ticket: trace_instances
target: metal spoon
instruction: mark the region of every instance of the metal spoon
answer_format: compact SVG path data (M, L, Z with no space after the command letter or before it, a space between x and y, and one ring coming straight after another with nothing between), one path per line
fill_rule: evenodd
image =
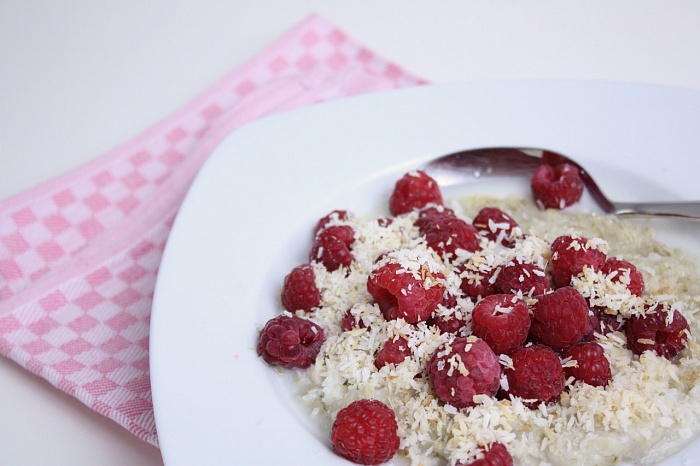
M587 171L580 165L566 156L547 150L524 148L486 148L462 151L436 158L421 168L435 178L442 187L465 182L470 179L494 176L531 176L534 170L543 163L554 165L565 163L571 164L577 168L584 184L595 201L605 213L620 215L661 216L696 220L700 220L700 201L660 202L617 202L609 200Z

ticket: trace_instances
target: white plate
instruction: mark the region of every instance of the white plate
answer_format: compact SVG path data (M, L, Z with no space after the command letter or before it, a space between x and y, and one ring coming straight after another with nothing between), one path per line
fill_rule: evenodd
M621 200L700 199L697 164L700 147L700 92L674 88L603 83L526 81L470 83L420 87L321 104L254 122L232 133L211 156L189 192L170 236L158 278L151 329L151 375L156 418L164 461L169 466L253 464L347 464L329 450L326 436L300 410L283 378L256 357L257 327L279 311L278 292L282 278L295 265L306 260L312 223L334 208L348 208L361 215L384 204L396 176L430 158L461 149L489 146L545 147L561 151L587 166L611 197ZM699 252L698 223L663 222L658 225L668 240ZM698 458L700 446L697 442L666 464L680 464L683 458ZM482 184L470 189L488 189Z

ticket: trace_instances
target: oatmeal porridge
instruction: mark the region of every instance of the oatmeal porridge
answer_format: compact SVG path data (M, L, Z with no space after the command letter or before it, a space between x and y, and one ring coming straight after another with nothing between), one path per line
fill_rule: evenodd
M700 348L697 342L700 281L694 259L657 241L651 229L610 216L545 209L527 198L470 196L444 202L434 190L391 202L392 217L362 218L337 210L318 222L308 263L297 266L283 281L281 314L261 328L258 352L267 363L292 369L302 399L318 422L329 426L359 412L348 412L361 400L376 400L375 412L390 418L364 427L376 429L381 454L354 452L346 437L358 434L333 426L332 443L336 453L362 464L378 464L395 456L414 466L486 464L490 454L508 455L509 464L584 465L658 462L688 442L700 429Z

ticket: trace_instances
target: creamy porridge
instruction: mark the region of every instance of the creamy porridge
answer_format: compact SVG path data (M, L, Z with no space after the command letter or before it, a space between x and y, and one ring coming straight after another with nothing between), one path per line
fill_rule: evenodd
M324 246L312 250L310 268L320 299L308 310L284 311L317 324L325 336L308 368L294 371L302 398L318 422L330 426L338 412L356 399L378 399L391 408L396 416L400 446L396 455L412 465L467 464L480 456L483 445L504 444L516 464L586 465L630 463L647 464L658 462L691 439L698 432L700 415L700 348L697 343L700 288L697 265L690 256L659 243L648 228L607 216L577 214L538 208L531 199L471 196L444 203L457 217L470 224L484 206L494 206L511 215L518 225L513 233L488 238L481 232L474 252L441 244L442 254L430 246L418 226L420 213L416 210L387 219L365 219L343 214L331 215L321 229L346 226L352 228L351 261L334 269L323 262ZM476 393L464 408L438 398L426 368L434 355L459 336L472 338L471 314L482 297L466 295L463 280L473 280L473 271L490 271L485 285L496 282L498 271L513 261L532 263L552 280L552 243L561 236L586 238L588 245L610 258L619 258L634 264L643 277L644 290L640 297L630 291L630 277L625 273L608 274L585 267L567 283L585 299L591 313L602 312L588 331L588 340L599 343L609 364L611 379L598 387L565 373L563 390L550 402L535 402L510 394L506 374L512 362L509 351L496 353L502 372L496 394ZM368 288L368 279L383 263L401 264L398 273L420 274L428 291L430 279L439 282L445 298L430 310L430 318L397 315L388 320ZM624 322L659 309L667 310L665 322L680 314L688 323L680 336L683 346L680 352L666 357L653 350L632 352L628 346ZM404 342L405 359L379 364L376 357L387 340ZM531 309L541 293L533 288L512 293ZM555 348L563 370L578 365L560 348ZM434 321L461 322L454 332L444 331ZM640 337L642 348L656 342ZM505 225L486 226L497 234ZM531 336L519 346L535 346ZM455 370L470 373L457 364Z

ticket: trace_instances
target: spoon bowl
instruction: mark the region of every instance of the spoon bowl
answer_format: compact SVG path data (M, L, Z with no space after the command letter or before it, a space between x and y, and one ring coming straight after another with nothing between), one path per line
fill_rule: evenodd
M494 176L508 176L531 177L536 168L543 164L556 165L566 163L576 167L585 186L593 199L605 213L617 215L658 216L680 218L692 220L700 220L700 201L656 202L619 202L611 200L606 196L585 168L570 158L554 151L530 148L495 147L461 151L433 159L421 168L436 180L440 186L449 186Z

